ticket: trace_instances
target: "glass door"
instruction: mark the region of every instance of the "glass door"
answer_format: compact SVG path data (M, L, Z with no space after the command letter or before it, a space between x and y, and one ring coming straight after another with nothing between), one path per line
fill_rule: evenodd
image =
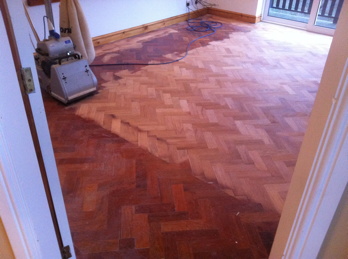
M313 15L311 15L307 28L309 31L320 32L320 33L333 34L334 30L336 29L336 25L341 11L344 0L321 0L318 4L318 8L312 8Z
M266 0L264 11L263 20L274 22L317 32L328 34L333 34L344 0Z

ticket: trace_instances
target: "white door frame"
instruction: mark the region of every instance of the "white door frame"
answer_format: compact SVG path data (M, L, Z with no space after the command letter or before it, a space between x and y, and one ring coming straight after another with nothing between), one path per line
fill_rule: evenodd
M346 171L348 164L348 115L348 58L340 84L337 90L330 110L330 114L317 150L303 194L289 238L285 248L285 258L317 258L319 252L323 243L337 208L348 182L348 175ZM290 192L288 197L291 198Z
M310 17L308 23L305 28L308 31L324 34L329 35L333 35L335 31L335 29L325 28L326 27L316 26L315 24L321 2L321 0L314 0L310 14Z
M59 258L60 253L51 218L41 178L40 171L21 95L17 76L5 27L1 12L0 15L0 46L2 55L0 61L0 80L1 84L0 91L0 216L2 220L16 258Z
M36 87L36 92L29 95L29 99L38 137L39 144L43 159L45 169L47 176L57 218L60 232L64 246L69 245L74 259L75 254L68 221L63 198L57 169L49 131L38 78L35 63L33 56L33 48L30 41L31 30L25 15L22 0L0 0L7 5L10 16L10 23L12 23L14 36L17 44L21 66L31 68L33 75L33 80ZM34 206L36 202L36 198L29 196L37 197L32 193L24 195L25 201L30 200L35 202L31 202L30 206ZM30 180L25 184L37 184L38 191L42 187L40 182L31 183ZM16 187L15 180L12 185L10 181L9 190ZM21 209L22 205L16 203L12 205ZM47 242L51 239L49 230L47 233ZM5 175L9 174L12 170L7 170L2 173ZM22 146L19 150L27 150L27 146ZM17 82L14 87L19 87L18 80L16 77ZM20 112L17 108L13 107L13 111ZM6 31L0 35L7 35ZM56 258L48 256L43 258ZM12 119L16 121L16 115ZM41 198L47 198L43 194ZM50 242L54 248L54 242ZM9 40L4 37L5 42ZM11 95L11 98L18 98L16 97ZM40 227L34 225L35 229ZM42 208L37 208L38 212ZM8 69L11 68L9 63ZM20 146L18 142L17 148ZM50 249L49 245L46 249ZM29 218L33 215L28 215ZM32 257L35 258L40 258L42 257ZM10 121L6 123L12 123ZM42 209L45 209L43 205ZM20 161L15 161L19 163Z
M343 5L341 14L329 53L311 116L308 128L303 142L279 224L270 257L272 259L282 258L286 259L299 258L297 259L317 258L331 224L348 181L347 171L348 165L348 51L346 43L348 39L348 1Z

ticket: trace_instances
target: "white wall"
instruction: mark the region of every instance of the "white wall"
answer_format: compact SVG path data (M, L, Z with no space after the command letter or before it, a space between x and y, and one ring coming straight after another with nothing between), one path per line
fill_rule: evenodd
M263 2L263 0L213 0L209 1L217 5L216 8L240 13L245 14L256 16L260 16Z
M102 0L98 1L92 0L82 0L81 3L85 11L85 14L88 20L92 36L93 37L128 28L156 21L181 14L186 13L185 0L126 0L128 1Z
M83 9L89 25L91 36L94 37L133 27L167 18L186 13L186 0L129 0L125 1L121 0L115 1L117 0L80 0L80 3ZM39 34L42 39L44 34L42 18L45 14L45 9L43 5L39 6L28 7L29 12L34 25ZM59 28L59 3L52 3L56 29ZM22 1L26 3L26 0Z
M5 259L15 259L13 251L7 234L2 221L1 216L0 217L0 255Z
M133 27L186 13L186 0L129 0L125 1L119 0L80 0L80 3L85 13L89 25L91 36L94 37ZM210 3L215 3L217 8L255 16L260 16L263 4L263 0L209 0ZM43 38L44 34L42 17L45 15L45 7L43 5L39 6L28 7L29 13L35 27L41 39ZM52 3L55 25L58 32L59 26L59 3ZM23 0L24 4L28 1Z

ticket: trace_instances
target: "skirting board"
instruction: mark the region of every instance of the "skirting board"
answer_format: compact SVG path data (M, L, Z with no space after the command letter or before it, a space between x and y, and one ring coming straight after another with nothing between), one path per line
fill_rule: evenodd
M134 36L161 28L181 22L186 21L188 16L187 14L180 15L161 20L151 23L146 24L139 26L119 31L112 33L99 36L93 38L93 42L94 46L96 46L123 39ZM202 16L208 13L206 7L205 9L201 9L190 13L190 18L196 18Z
M181 22L186 21L188 16L187 14L184 14L176 16L154 22L135 27L103 35L99 36L93 38L93 42L94 46L96 46L127 38L151 31L174 24ZM260 21L262 17L258 17L250 15L239 13L213 8L205 8L190 13L190 18L196 18L202 16L206 14L210 14L222 17L229 18L251 23L256 23Z
M256 16L240 13L214 8L208 8L208 12L206 13L211 14L217 16L233 19L250 23L256 23L261 21L261 16Z

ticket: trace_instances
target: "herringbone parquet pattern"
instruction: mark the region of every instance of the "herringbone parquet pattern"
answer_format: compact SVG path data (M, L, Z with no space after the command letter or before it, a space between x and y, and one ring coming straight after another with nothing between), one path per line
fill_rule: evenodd
M193 176L188 162L177 163L168 163L154 156L148 152L89 121L76 116L73 109L64 107L45 95L45 103L64 197L75 248L78 259L93 259L182 258L249 258L267 258L270 250L280 214L264 210L260 204L247 201L241 201L228 195L213 184L205 183Z
M122 66L94 67L100 86L99 93L67 107L58 103L48 96L44 96L46 109L71 229L78 259L114 258L267 258L274 236L283 204L323 69L331 38L279 26L261 23L254 25L208 16L204 18L222 21L225 25L214 35L193 44L188 57L180 62L162 66ZM150 33L97 47L96 63L168 61L182 55L188 42L201 34L186 31L184 22Z
M330 37L264 23L248 24L213 17L212 19L221 21L225 24L215 35L201 40L193 45L188 57L180 62L161 66L131 66L95 67L101 86L99 94L75 104L77 115L93 120L106 129L147 150L165 161L179 163L188 160L195 176L207 182L217 183L230 195L262 204L264 208L281 212L283 204L315 96L330 43ZM186 24L182 23L154 32L98 47L96 63L169 61L183 54L187 42L202 34L186 31Z

